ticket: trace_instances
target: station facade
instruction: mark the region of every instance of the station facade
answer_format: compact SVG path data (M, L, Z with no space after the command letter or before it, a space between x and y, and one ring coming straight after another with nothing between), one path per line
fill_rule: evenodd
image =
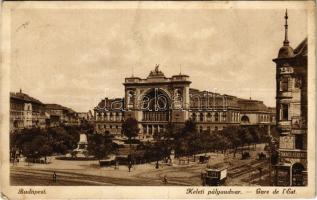
M211 132L215 130L220 130L229 125L255 125L266 126L275 124L275 110L264 105L262 101L248 99L244 99L229 95L215 93L208 91L201 91L196 89L190 88L191 81L189 75L180 74L170 77L166 77L163 72L159 70L158 64L154 70L150 72L147 78L131 77L126 78L123 84L125 89L125 97L113 99L105 98L94 108L95 124L95 129L97 133L102 133L106 131L116 135L120 135L122 122L128 118L134 118L138 121L140 130L139 140L148 140L152 138L155 133L164 132L167 125L171 123L182 126L186 120L191 119L196 122L198 131L202 132L204 131Z

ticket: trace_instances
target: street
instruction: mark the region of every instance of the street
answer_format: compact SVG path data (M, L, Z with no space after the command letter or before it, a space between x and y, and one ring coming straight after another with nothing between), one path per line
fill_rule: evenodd
M124 165L120 165L118 170L112 166L108 167L100 167L97 161L69 161L53 159L51 164L29 164L21 161L18 165L11 166L11 173L10 175L11 185L117 185L130 186L134 185L145 186L158 186L162 185L187 186L198 186L202 185L201 176L201 172L205 169L206 164L198 163L198 158L194 161L192 157L189 163L179 164L176 160L173 166L166 165L161 163L159 169L155 169L155 162L146 164L136 165L132 167L131 172L128 171L128 167ZM238 154L235 159L232 155L227 156L226 162L228 162L228 177L225 185L237 186L246 185L267 185L266 179L268 176L268 160L259 161L254 159L257 151L251 152L251 159L241 160ZM215 154L212 162L220 162L223 158L223 154ZM58 180L54 183L52 177L55 170ZM260 175L258 171L259 166L263 169L262 174L262 178L260 181ZM165 175L167 178L167 183L162 182Z

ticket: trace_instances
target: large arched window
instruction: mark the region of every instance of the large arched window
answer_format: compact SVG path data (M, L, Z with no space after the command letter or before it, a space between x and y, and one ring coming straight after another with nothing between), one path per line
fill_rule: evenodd
M212 117L211 113L207 113L207 121L212 121Z
M203 132L203 128L204 127L200 126L199 131L201 134Z
M18 128L18 121L16 120L14 120L13 126L14 128Z
M203 122L204 120L204 118L203 113L200 113L200 121Z
M295 163L292 167L292 186L303 186L304 184L304 176L303 171L305 170L304 166L300 163Z
M249 123L250 121L248 116L245 115L241 117L241 122L244 123Z
M110 121L113 121L113 113L111 111L110 116Z
M223 121L226 121L226 112L224 112L222 116L223 117Z
M219 115L217 111L215 114L215 121L218 122L219 120Z
M168 95L164 92L160 90L155 90L153 89L143 97L142 103L143 117L143 121L169 121L170 115L170 102Z
M192 120L195 121L196 121L197 115L196 117L196 113L193 113L192 116Z

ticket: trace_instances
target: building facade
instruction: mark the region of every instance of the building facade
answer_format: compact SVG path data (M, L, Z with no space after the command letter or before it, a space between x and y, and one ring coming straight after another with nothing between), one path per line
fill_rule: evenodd
M80 121L77 113L73 110L64 106L57 104L45 104L45 110L47 114L49 119L48 122L48 126L52 127L56 127L62 125L60 124L71 125L79 125L80 123Z
M164 73L159 70L158 64L153 71L151 71L147 78L131 77L126 78L123 84L125 89L125 98L110 99L105 98L94 108L95 126L96 133L102 133L107 131L115 135L121 135L121 126L124 119L130 118L134 118L138 121L140 130L139 139L144 140L148 140L152 138L155 133L164 132L167 125L171 123L182 126L186 120L191 119L195 121L199 132L207 131L211 132L215 130L221 130L224 126L235 125L272 125L276 113L264 105L262 101L242 99L234 96L226 95L221 95L217 93L206 91L200 91L196 89L190 88L191 82L188 75L181 74L170 77L165 77Z
M11 92L10 95L10 132L25 128L29 128L36 127L44 128L46 125L46 121L45 108L44 104L40 101L24 93L23 93L21 89L20 92L15 92L17 93Z
M279 147L278 151L279 155L279 161L275 167L276 171L275 176L275 184L278 186L298 186L307 185L307 38L300 43L297 48L293 49L289 44L288 37L288 26L287 22L288 16L286 10L285 17L285 38L283 44L278 53L278 57L272 60L276 63L276 102L277 124L277 130L279 134Z
M57 104L45 104L38 100L24 93L20 89L20 92L10 92L10 132L12 132L26 128L39 128L54 127L62 125L60 124L71 125L79 125L80 121L77 113L71 109Z

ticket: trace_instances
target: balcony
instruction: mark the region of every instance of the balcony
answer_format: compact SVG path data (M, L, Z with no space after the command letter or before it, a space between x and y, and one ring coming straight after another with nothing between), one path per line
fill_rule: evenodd
M277 126L282 129L291 129L291 121L289 120L285 120L281 121L278 121L278 122Z
M292 158L303 159L307 159L307 150L297 150L299 149L291 150L284 150L280 149L279 152L280 157L283 158Z
M277 98L292 98L293 97L293 93L290 91L280 91L279 93L278 91Z

